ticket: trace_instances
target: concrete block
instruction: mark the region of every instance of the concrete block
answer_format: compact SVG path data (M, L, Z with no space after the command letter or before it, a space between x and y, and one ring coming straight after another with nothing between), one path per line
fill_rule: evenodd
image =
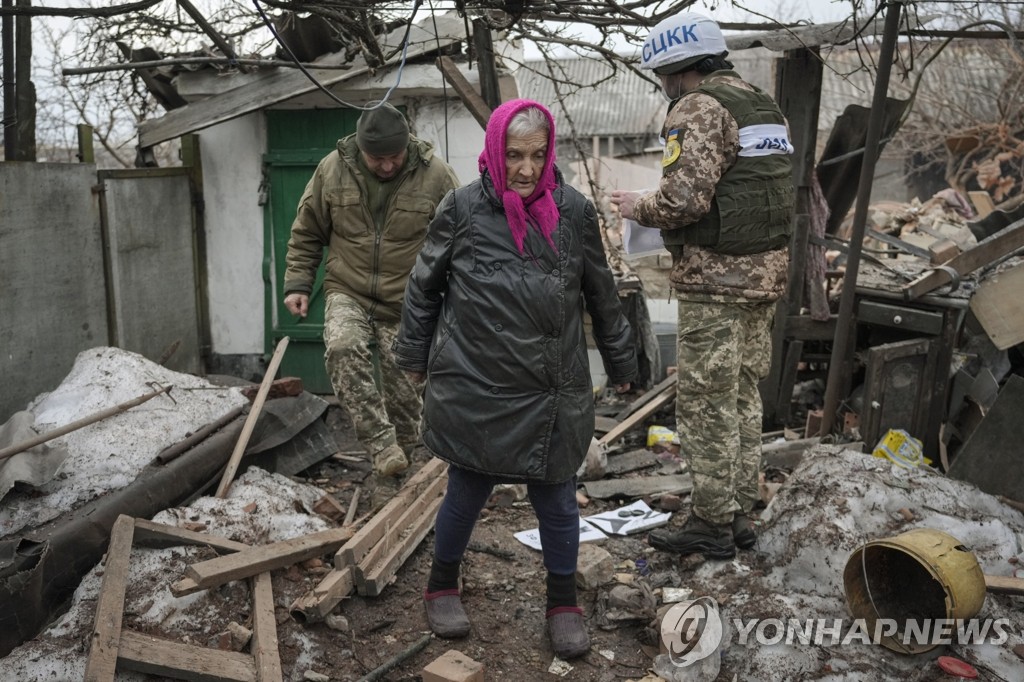
M474 661L458 650L449 650L422 669L422 682L484 682L484 667L482 663Z
M611 580L614 568L613 561L608 551L601 547L591 543L584 543L580 545L576 574L576 582L578 587L585 590L594 589Z

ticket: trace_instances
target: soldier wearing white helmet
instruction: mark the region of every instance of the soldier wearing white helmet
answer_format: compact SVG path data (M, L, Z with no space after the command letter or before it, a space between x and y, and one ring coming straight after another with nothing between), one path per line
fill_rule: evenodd
M785 291L794 202L790 143L786 120L772 98L734 73L719 25L705 16L685 11L655 25L641 50L642 68L654 71L670 104L663 131L662 177L656 192L613 191L611 198L623 217L662 230L665 245L674 258L670 279L678 299L677 376L676 419L682 454L689 460L694 482L691 513L681 528L652 531L649 541L657 549L724 559L755 544L756 536L750 515L758 498L762 410L757 383L769 372L775 303Z

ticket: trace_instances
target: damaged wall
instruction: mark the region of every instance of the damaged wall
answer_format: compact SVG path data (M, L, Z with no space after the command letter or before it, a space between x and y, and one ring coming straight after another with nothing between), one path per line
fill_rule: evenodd
M7 162L0 165L0 244L0 295L3 301L0 317L0 376L4 376L4 390L0 392L0 420L21 409L43 388L55 385L68 373L79 350L108 343L106 294L102 274L104 269L98 197L90 191L96 180L96 166L89 164L75 165Z

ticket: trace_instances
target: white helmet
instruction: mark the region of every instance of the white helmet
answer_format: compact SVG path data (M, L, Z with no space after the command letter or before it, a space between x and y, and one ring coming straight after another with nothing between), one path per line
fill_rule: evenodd
M711 19L700 14L689 12L682 12L659 23L653 28L642 46L641 59L641 68L651 70L662 75L680 72L707 57L727 54L727 47L719 25Z

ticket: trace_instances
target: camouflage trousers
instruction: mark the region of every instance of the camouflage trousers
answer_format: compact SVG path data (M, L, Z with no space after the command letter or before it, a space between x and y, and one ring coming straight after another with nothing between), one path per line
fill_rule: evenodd
M330 293L326 299L324 334L326 369L337 397L352 417L357 438L371 455L397 442L408 453L419 442L422 400L420 391L395 364L391 349L398 332L399 322L369 319L363 307L353 298L341 293ZM374 366L373 357L374 344L379 358L379 368Z
M701 518L716 525L730 523L735 513L750 511L758 498L758 480L761 458L762 405L757 383L768 374L771 360L771 333L776 303L723 303L678 301L677 374L676 418L682 456L688 461L693 476L692 509Z

